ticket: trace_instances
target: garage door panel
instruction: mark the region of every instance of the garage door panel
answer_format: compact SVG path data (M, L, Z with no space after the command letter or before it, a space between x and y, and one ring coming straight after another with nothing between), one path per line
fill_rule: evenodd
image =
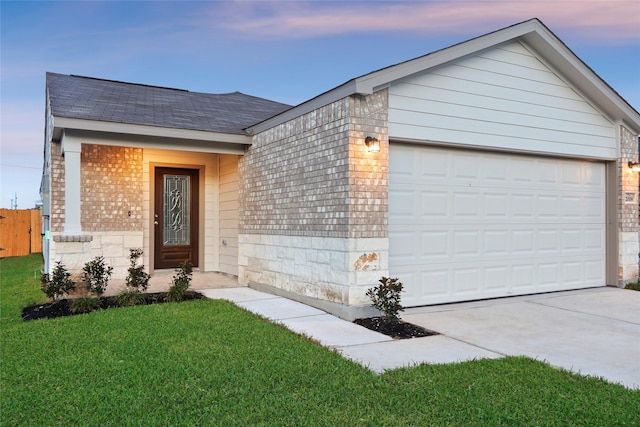
M598 286L599 283L603 283L605 279L605 270L602 265L601 261L598 259L594 259L592 260L586 260L584 263L584 279L589 283L594 284L594 286Z
M408 306L588 287L604 286L605 266L605 193L603 164L568 160L392 144L390 155L390 211L389 224L390 246L390 274L399 277L405 284L404 304ZM391 162L399 151L408 163ZM398 172L394 168L411 169L412 173Z
M414 216L417 208L416 198L417 192L412 190L395 190L389 192L389 214L398 217L405 217L409 218Z
M602 202L602 197L590 197L588 196L583 198L582 203L584 207L584 216L590 218L594 218L598 221L606 215L605 210L605 206Z
M554 254L559 251L559 247L558 230L552 229L547 230L543 229L538 231L538 252L544 254L549 253Z
M417 168L411 171L410 175L427 177L436 182L441 181L446 181L450 179L448 160L448 155L445 153L435 153L434 155L430 156L423 155L416 157L420 161L418 162L412 161L412 165Z
M538 194L533 194L504 190L500 193L493 189L486 191L477 188L476 192L441 186L434 186L430 188L417 188L413 190L405 190L412 185L406 182L402 187L390 186L389 206L390 214L406 216L407 220L424 221L424 219L448 221L452 224L457 222L468 223L475 220L488 221L530 222L536 225L545 221L560 222L570 220L576 223L601 223L605 215L604 194L590 195L558 194L544 191Z
M603 229L597 228L588 228L583 231L584 239L584 245L583 247L585 251L595 250L599 251L603 249L605 244L605 234Z
M503 225L457 225L445 224L446 229L437 224L417 230L415 224L389 229L393 239L390 239L390 256L405 266L407 257L420 262L430 262L438 258L450 258L450 262L461 262L476 258L489 259L493 258L546 257L559 258L578 255L603 254L606 241L603 231L597 227L587 227L564 230L559 227L551 228L539 228L528 225L513 224L509 230L505 230Z
M478 294L481 288L482 268L472 268L457 268L453 270L453 292L457 295L469 295L474 296Z
M509 292L509 280L508 280L510 276L508 268L503 266L499 266L497 267L489 267L485 268L484 273L484 278L485 288L489 291L494 292L505 293Z
M449 201L449 193L445 191L437 191L430 191L432 192L424 191L420 191L421 210L420 208L421 217L435 218L433 217L445 218L447 217Z
M419 254L420 246L416 240L419 236L414 232L409 230L404 232L398 231L394 233L394 239L390 241L389 248L390 252L393 252L395 257L403 260L403 263L408 264L415 262L416 254Z
M424 261L429 260L431 261L444 258L445 259L451 256L450 251L450 233L445 231L428 231L420 233L421 239L421 253Z

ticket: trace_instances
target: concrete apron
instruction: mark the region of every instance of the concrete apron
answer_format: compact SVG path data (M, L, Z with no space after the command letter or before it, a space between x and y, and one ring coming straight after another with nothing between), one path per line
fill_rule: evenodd
M449 338L483 349L497 355L507 356L524 355L580 374L604 378L609 381L622 384L630 388L640 388L640 292L614 288L596 288L592 289L484 301L407 309L402 317L406 321L437 331Z
M316 340L322 345L334 349L344 356L376 372L423 363L450 363L485 358L498 358L510 355L525 355L585 375L595 376L633 388L640 388L640 316L640 292L611 288L603 288L466 303L414 308L407 309L401 317L406 321L440 332L441 335L403 340L395 340L301 303L248 288L222 288L201 290L209 298L228 300L239 306Z

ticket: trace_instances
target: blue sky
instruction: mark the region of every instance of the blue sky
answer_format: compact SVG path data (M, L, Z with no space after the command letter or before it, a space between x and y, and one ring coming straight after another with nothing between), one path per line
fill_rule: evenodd
M16 194L18 209L32 208L37 200L42 166L44 133L45 71L73 74L185 89L198 92L221 93L237 91L291 104L297 104L358 76L535 17L539 18L584 61L636 109L640 111L640 1L596 0L561 0L375 1L256 1L155 1L15 2L2 0L0 9L0 207L9 207Z

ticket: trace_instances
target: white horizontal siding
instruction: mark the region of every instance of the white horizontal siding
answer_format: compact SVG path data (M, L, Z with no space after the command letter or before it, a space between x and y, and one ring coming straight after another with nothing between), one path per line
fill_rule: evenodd
M477 55L392 85L389 90L389 138L424 140L504 149L605 159L616 158L615 126L520 43L513 43Z
M220 158L220 256L220 271L230 274L238 275L238 191L239 187L238 176L238 156L230 155L221 155ZM226 245L222 243L226 241Z

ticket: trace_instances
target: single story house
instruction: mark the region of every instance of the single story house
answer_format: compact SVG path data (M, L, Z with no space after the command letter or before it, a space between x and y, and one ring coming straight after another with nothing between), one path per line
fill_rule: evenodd
M403 306L413 306L602 286L619 286L638 279L639 230L637 161L640 114L536 18L355 78L295 107L238 93L216 95L68 75L47 73L44 175L42 182L45 268L50 272L56 260L75 270L97 255L115 267L114 277L126 277L129 248L144 248L144 263L152 274L188 259L200 270L237 275L239 283L293 298L352 320L371 303L364 293L383 276L398 277L404 283Z

